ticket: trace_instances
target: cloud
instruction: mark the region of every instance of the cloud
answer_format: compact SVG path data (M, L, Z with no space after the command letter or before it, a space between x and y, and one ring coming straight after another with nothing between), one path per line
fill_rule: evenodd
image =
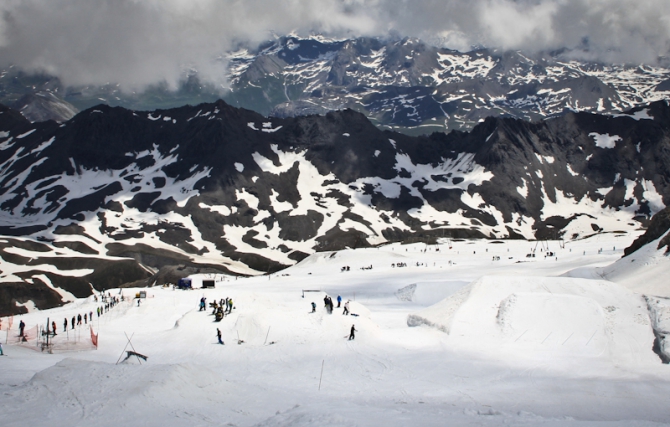
M286 34L293 32L304 35L315 32L337 36L384 36L390 33L416 37L461 50L477 45L533 51L562 48L579 48L591 59L621 62L653 62L670 51L670 11L665 0L459 0L238 0L4 0L0 5L0 66L14 65L29 72L45 72L59 76L66 85L119 83L124 91L139 90L152 83L163 82L176 89L186 69L195 68L206 81L223 84L225 64L222 54L240 42L257 43L269 39L271 33Z

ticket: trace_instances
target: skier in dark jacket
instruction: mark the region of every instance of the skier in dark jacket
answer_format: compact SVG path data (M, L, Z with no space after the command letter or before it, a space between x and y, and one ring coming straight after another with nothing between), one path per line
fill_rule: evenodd
M355 338L355 333L357 330L355 329L355 325L352 325L349 338L347 339L352 340Z
M222 334L219 328L217 328L217 333L218 343L224 345L224 343L222 339Z
M316 303L314 302L311 303L312 308L312 312L313 314L316 310Z
M22 319L19 324L20 336L21 337L25 336L24 335L25 324Z

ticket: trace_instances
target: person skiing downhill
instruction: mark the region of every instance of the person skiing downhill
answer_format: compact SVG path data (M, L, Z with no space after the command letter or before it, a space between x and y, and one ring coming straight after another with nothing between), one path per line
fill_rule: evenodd
M218 343L222 345L224 345L224 342L222 340L222 334L219 328L217 328L217 333Z
M350 332L349 340L353 340L355 337L355 333L357 330L355 329L355 325L352 324L352 326Z
M349 301L347 301L344 305L343 315L348 315L350 311L349 310Z

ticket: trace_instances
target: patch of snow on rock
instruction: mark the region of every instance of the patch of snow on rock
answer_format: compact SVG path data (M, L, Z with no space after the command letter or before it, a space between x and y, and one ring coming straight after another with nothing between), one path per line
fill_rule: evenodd
M595 141L596 146L600 148L610 149L615 147L617 141L621 141L621 137L617 135L612 136L608 134L599 134L594 132L589 134L589 136L593 137Z

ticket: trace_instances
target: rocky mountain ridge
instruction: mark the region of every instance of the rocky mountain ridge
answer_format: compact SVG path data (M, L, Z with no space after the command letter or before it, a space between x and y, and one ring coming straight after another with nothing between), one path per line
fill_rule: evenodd
M421 138L379 129L362 114L349 110L295 118L270 118L220 102L148 112L98 105L61 124L52 121L32 123L15 110L0 106L0 294L3 313L25 310L25 303L42 308L101 289L132 284L160 284L182 273L200 271L248 275L277 271L315 252L382 244L391 241L431 241L437 238L474 238L577 239L594 233L634 231L667 205L670 195L670 106L663 100L614 117L588 113L574 113L535 123L509 118L487 118L470 132L435 133Z
M363 113L379 127L416 135L456 129L469 130L489 116L514 117L535 121L564 114L570 111L585 111L603 114L617 114L634 107L670 98L670 68L666 66L603 64L577 60L573 52L562 51L531 55L520 52L480 48L469 52L461 52L429 45L417 39L388 40L365 38L333 40L318 36L307 38L284 36L256 47L246 47L225 54L228 64L226 93L222 93L221 88L199 81L196 72L190 72L178 91L170 91L159 84L140 93L125 93L115 84L65 88L57 78L46 76L28 76L16 71L7 70L0 72L0 101L9 105L28 93L38 91L62 99L62 104L85 109L101 102L137 110L149 110L214 101L220 97L232 105L253 110L266 116L283 117L318 114L349 108ZM31 121L42 120L43 115L27 115Z

